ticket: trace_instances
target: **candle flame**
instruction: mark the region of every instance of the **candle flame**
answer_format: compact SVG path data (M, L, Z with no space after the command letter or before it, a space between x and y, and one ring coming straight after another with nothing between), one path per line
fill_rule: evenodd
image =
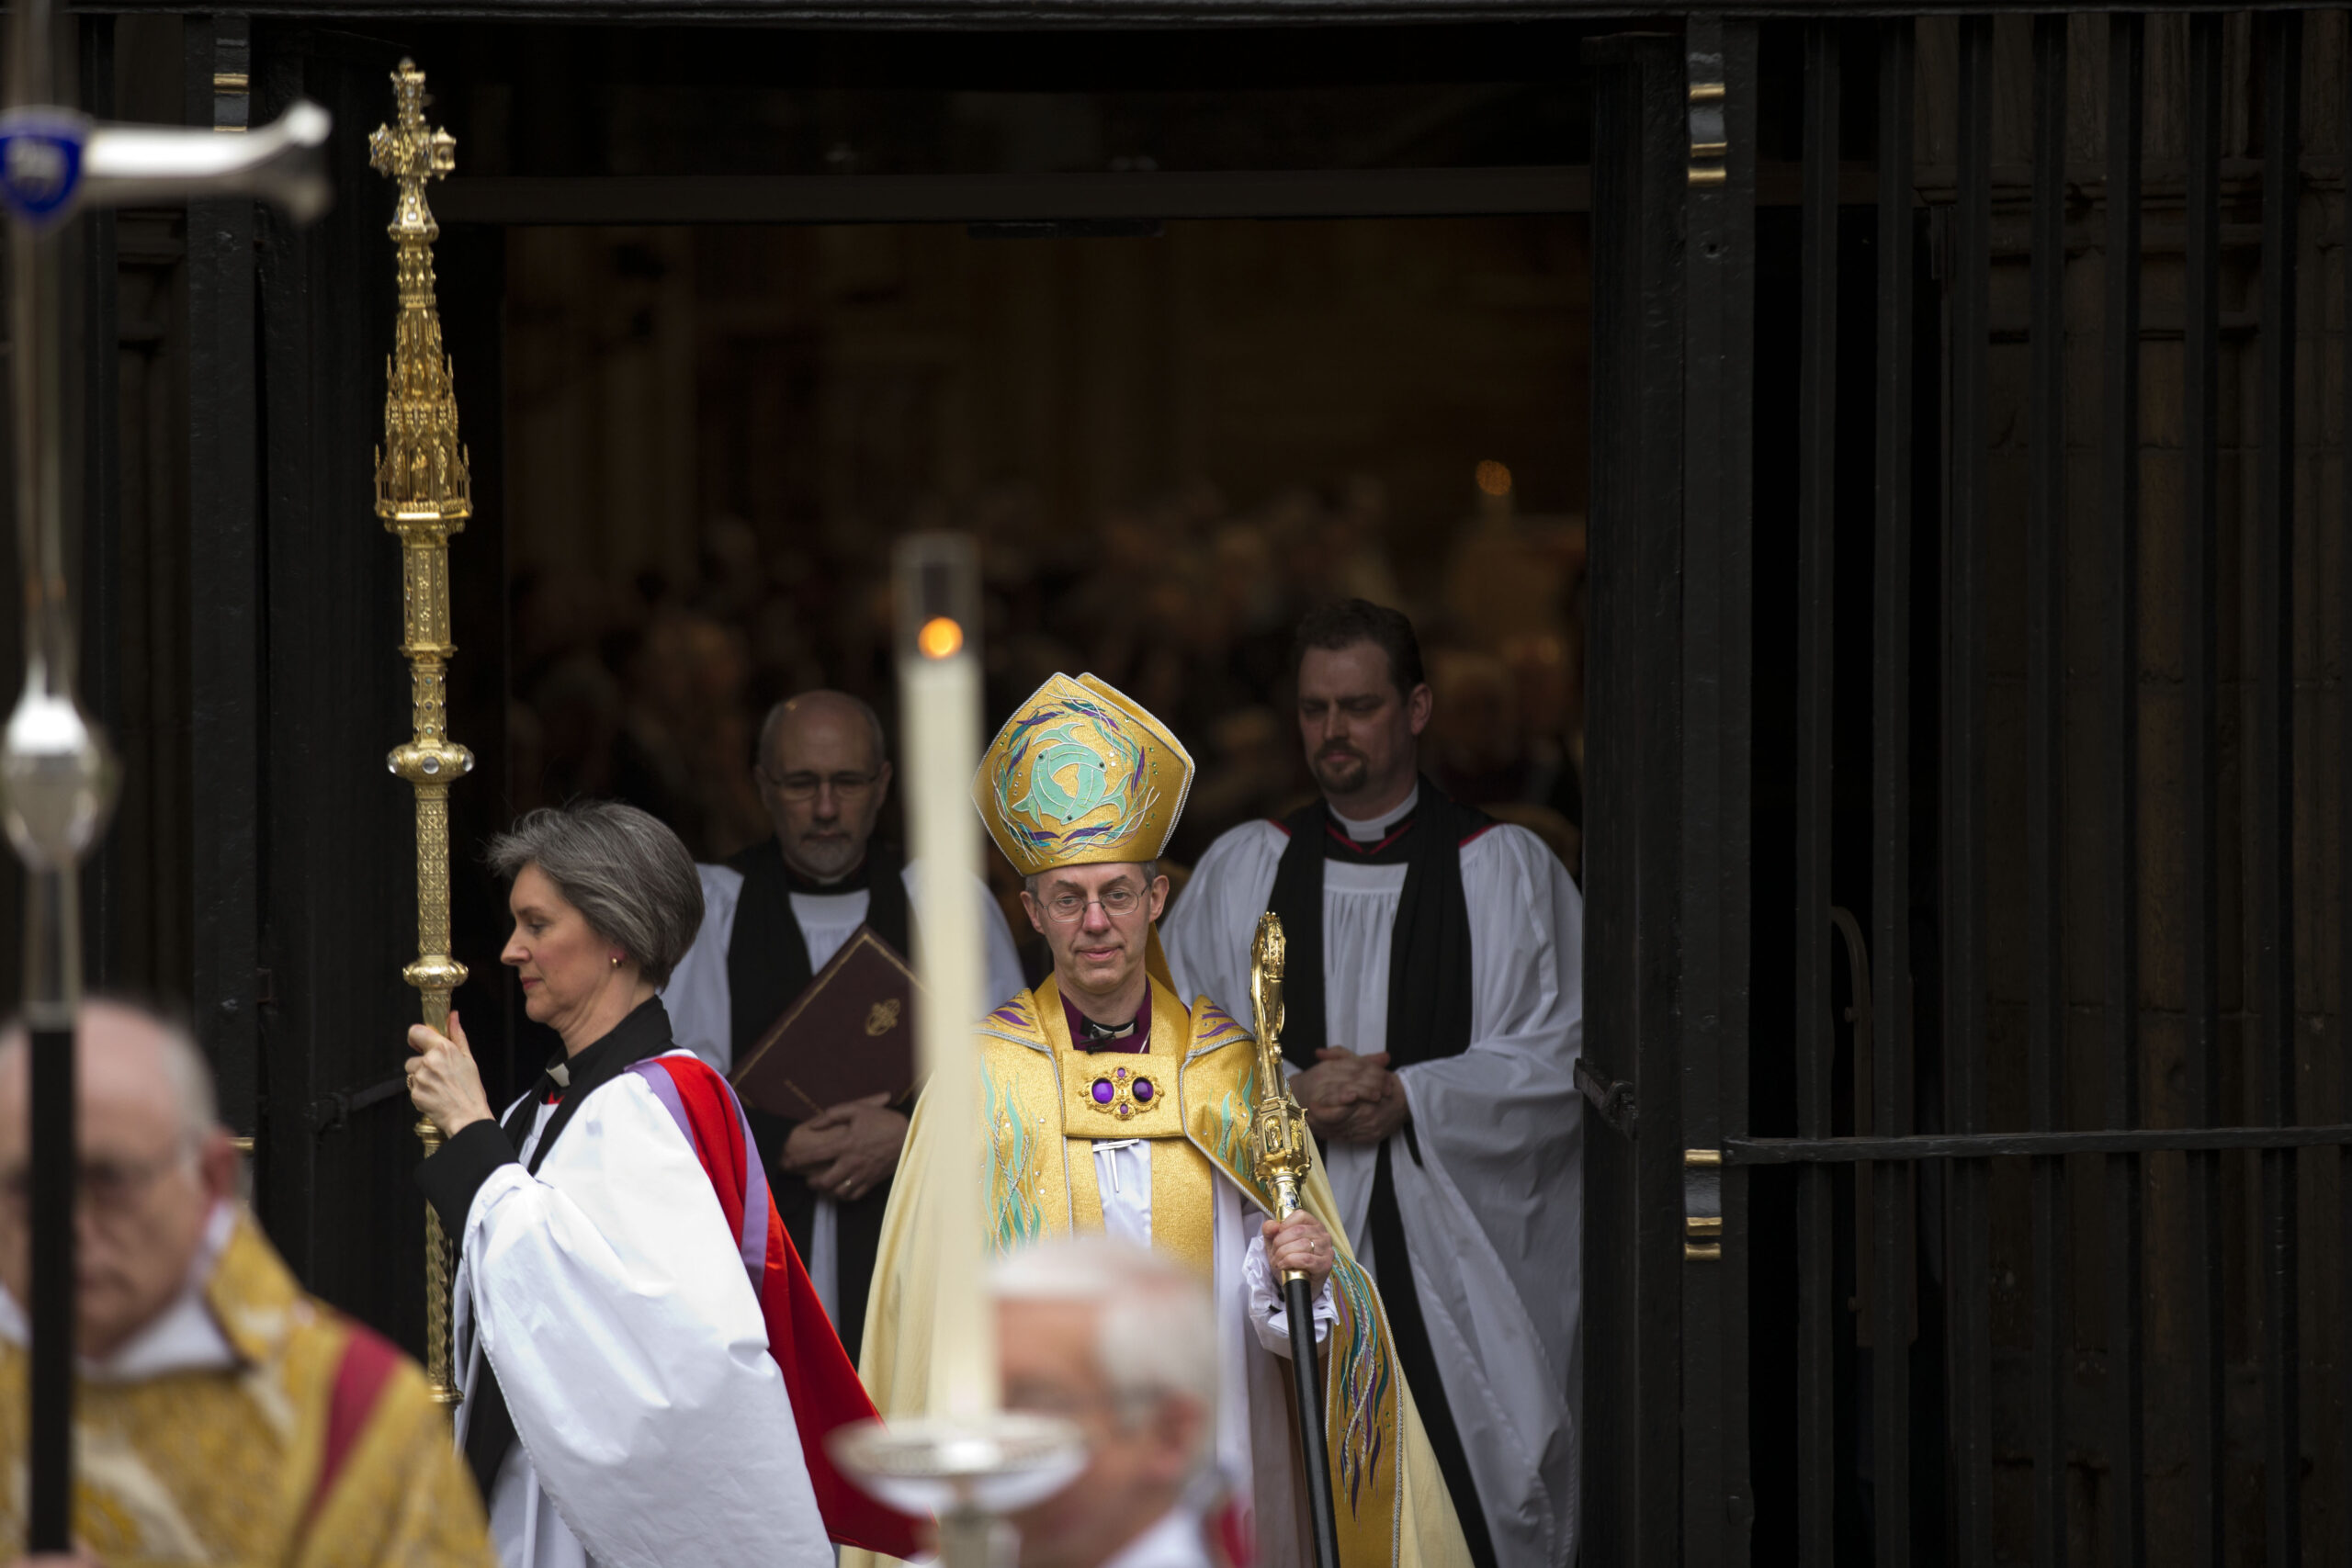
M917 638L918 648L924 657L935 660L944 659L957 653L964 646L964 633L959 624L952 618L944 615L932 617L920 629Z

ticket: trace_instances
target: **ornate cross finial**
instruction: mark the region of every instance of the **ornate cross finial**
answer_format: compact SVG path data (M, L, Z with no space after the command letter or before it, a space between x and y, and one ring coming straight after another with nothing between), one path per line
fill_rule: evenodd
M423 113L427 102L424 74L404 57L391 76L397 105L395 121L379 127L369 136L370 167L399 183L399 197L394 219L388 231L396 242L430 242L439 231L424 193L428 179L447 175L454 169L455 138L444 129L427 129Z
M454 170L456 140L446 130L425 126L425 75L405 58L391 76L396 100L395 119L370 134L370 165L398 184L395 215L387 231L394 241L400 310L386 402L386 443L378 458L378 511L389 526L422 547L443 541L470 515L467 454L458 440L457 407L438 320L431 246L439 231L424 197L426 181ZM436 647L447 642L446 610L435 615L429 605L411 604L412 617L423 615L426 624L410 626L409 644Z

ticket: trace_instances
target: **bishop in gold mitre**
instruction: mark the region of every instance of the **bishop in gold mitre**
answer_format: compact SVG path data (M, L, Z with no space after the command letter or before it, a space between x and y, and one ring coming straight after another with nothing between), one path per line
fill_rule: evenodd
M79 1200L72 1530L81 1552L107 1568L230 1563L246 1568L496 1568L481 1503L451 1445L449 1424L417 1368L390 1344L306 1294L234 1195L238 1155L215 1117L209 1069L184 1030L133 1007L92 1001L77 1019ZM23 1029L0 1025L0 1540L22 1542L26 1528L27 1284L28 1043Z
M1194 769L1187 751L1152 715L1093 676L1053 676L1013 713L982 760L973 794L995 841L1024 878L1023 908L1054 954L1054 975L998 1005L978 1025L983 1091L978 1106L918 1105L884 1225L860 1365L884 1416L920 1411L926 1395L933 1315L961 1304L940 1301L922 1194L933 1119L953 1113L982 1116L989 1241L999 1255L1073 1233L1106 1233L1178 1258L1211 1285L1219 1317L1220 1391L1215 1445L1221 1495L1200 1496L1201 1524L1229 1557L1270 1568L1301 1568L1314 1560L1288 1379L1290 1345L1278 1280L1283 1269L1305 1269L1314 1292L1329 1464L1342 1560L1351 1568L1467 1564L1464 1540L1396 1359L1376 1289L1350 1254L1318 1156L1297 1214L1275 1225L1273 1192L1255 1169L1249 1130L1258 1090L1253 1036L1204 996L1188 1005L1174 993L1155 929L1170 888L1157 863L1178 822Z

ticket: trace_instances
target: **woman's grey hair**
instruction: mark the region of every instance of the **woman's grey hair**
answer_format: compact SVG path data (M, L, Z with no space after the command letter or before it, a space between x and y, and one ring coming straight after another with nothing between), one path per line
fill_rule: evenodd
M535 864L602 938L618 945L650 985L662 987L690 947L703 919L704 901L699 875L691 855L675 833L650 813L618 802L586 800L530 812L489 844L487 857L492 868L510 880Z

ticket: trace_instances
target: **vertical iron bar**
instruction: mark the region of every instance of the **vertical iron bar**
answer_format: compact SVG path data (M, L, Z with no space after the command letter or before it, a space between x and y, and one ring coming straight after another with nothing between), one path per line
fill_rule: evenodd
M1587 700L1590 733L1623 735L1626 743L1590 748L1586 810L1597 831L1588 854L1584 964L1597 982L1588 990L1588 1025L1596 1039L1636 1043L1641 1011L1636 886L1641 874L1638 705L1633 692L1640 582L1632 536L1620 536L1619 523L1632 515L1638 497L1638 333L1634 287L1641 250L1636 221L1595 226L1592 255L1592 406L1589 573L1592 616ZM1582 1396L1587 1439L1580 1454L1580 1494L1591 1501L1579 1546L1603 1562L1634 1561L1638 1545L1640 1316L1636 1311L1640 1223L1632 1145L1594 1128L1588 1158L1589 1206L1582 1262L1587 1280L1585 1330L1592 1343L1631 1347L1622 1358L1589 1357ZM1585 50L1592 73L1592 186L1595 211L1640 211L1638 68L1603 54L1598 41ZM1632 1077L1633 1053L1622 1044L1604 1061Z
M1680 841L1670 807L1680 794L1682 551L1679 525L1686 468L1681 442L1684 371L1682 246L1688 159L1688 102L1678 49L1662 39L1633 43L1628 54L1638 62L1637 247L1633 265L1635 502L1627 531L1638 530L1635 699L1643 709L1634 736L1639 788L1655 795L1636 814L1646 888L1638 904L1639 1013L1635 1093L1649 1112L1634 1143L1637 1220L1638 1412L1679 1402L1685 1166L1679 1080L1681 889ZM1679 1562L1681 1483L1679 1427L1642 1418L1636 1427L1639 1474L1636 1551L1620 1559L1633 1568L1667 1568Z
M250 197L209 197L188 203L187 284L189 386L206 390L188 399L190 746L208 763L193 769L189 788L195 905L192 927L196 1032L215 1066L221 1120L238 1134L259 1131L261 825L266 805L266 673L259 616L219 614L218 606L263 604L259 463L254 204ZM251 18L220 12L188 18L183 32L188 121L236 132L250 118Z
M1723 369L1719 428L1723 455L1721 484L1724 598L1724 863L1716 885L1723 906L1724 974L1719 1079L1720 1132L1726 1137L1748 1134L1752 939L1751 925L1754 591L1753 446L1756 253L1756 159L1759 79L1758 23L1740 17L1723 24L1727 180L1720 223ZM1726 1170L1721 1186L1726 1235L1722 1269L1723 1438L1726 1561L1736 1568L1750 1562L1754 1505L1749 1438L1748 1275L1748 1183L1746 1172Z
M2183 853L2186 883L2181 905L2186 1032L2184 1056L2188 1121L2198 1127L2220 1125L2218 726L2217 705L2219 389L2220 141L2223 17L2206 12L2189 17L2186 152L2183 373ZM2189 1494L2193 1565L2218 1568L2222 1563L2226 1400L2222 1314L2220 1156L2187 1154L2188 1206Z
M1949 300L1951 342L1950 504L1946 542L1944 806L1943 879L1945 897L1944 1064L1948 1122L1960 1132L1984 1131L1986 1043L1984 948L1985 811L1984 780L1986 677L1985 609L1990 451L1989 401L1991 162L1994 70L1992 17L1979 15L1959 21L1955 205ZM1949 1414L1957 1561L1990 1561L1990 1456L1989 1235L1984 1201L1989 1169L1982 1161L1953 1161L1949 1173Z
M2064 821L2065 415L2064 343L2067 17L2044 14L2032 26L2033 144L2031 209L2026 788L2029 1116L2034 1131L2055 1130L2064 1119L2065 1014L2061 842ZM2043 1568L2063 1568L2066 1559L2064 1402L2067 1366L2064 1157L2036 1156L2030 1166L2032 1264L2030 1433L2033 1462L2032 1561Z
M1834 721L1838 245L1841 75L1838 24L1815 21L1805 26L1799 391L1798 605L1794 950L1795 1043L1799 1134L1810 1138L1830 1136L1833 1042L1831 932L1832 732ZM1836 1544L1834 1273L1831 1172L1823 1164L1808 1163L1798 1174L1798 1540L1802 1568L1832 1568Z
M1681 1531L1679 1422L1654 1419L1680 1404L1680 1280L1685 1269L1677 1009L1679 912L1680 633L1683 345L1681 243L1689 141L1686 90L1677 41L1633 32L1590 39L1584 54L1593 70L1593 174L1596 208L1624 219L1595 230L1593 333L1597 427L1593 461L1595 608L1612 632L1595 646L1595 732L1613 739L1596 757L1594 818L1613 824L1594 844L1623 874L1594 878L1596 919L1588 943L1624 960L1594 992L1616 1021L1611 1050L1628 1053L1642 1117L1638 1138L1616 1146L1596 1133L1590 1171L1623 1201L1592 1205L1586 1247L1594 1295L1596 1342L1618 1350L1589 1362L1587 1404L1596 1438L1584 1445L1587 1495L1595 1497L1583 1554L1630 1568L1667 1568L1677 1562Z
M1685 882L1682 898L1679 1093L1687 1146L1721 1148L1721 1062L1727 1022L1726 985L1731 956L1724 886L1728 844L1725 603L1729 596L1723 418L1726 375L1724 209L1728 206L1727 171L1697 156L1703 119L1710 141L1725 147L1724 24L1718 17L1693 16L1685 28L1684 65L1691 155L1685 175L1684 299L1682 681L1681 866ZM1725 1562L1722 1338L1726 1320L1720 1246L1685 1249L1681 1279L1682 1476L1681 1562L1690 1568L1717 1568Z
M2340 581L2337 609L2341 637L2337 670L2339 858L2338 984L2337 1013L2332 1027L2337 1043L2340 1115L2352 1115L2352 1059L2345 1058L2343 1042L2352 1031L2352 549L2340 548ZM2339 1309L2337 1348L2341 1422L2336 1496L2352 1498L2352 1313ZM2339 1270L2352 1258L2352 1145L2338 1150ZM2346 412L2342 439L2338 492L2338 538L2352 538L2352 404L2339 403ZM2339 305L2352 321L2352 253L2338 247L2343 279ZM2340 1524L2338 1556L2352 1556L2352 1524ZM2346 98L2338 134L2352 139L2352 98ZM2342 355L2342 392L2352 393L2352 354Z
M2116 13L2109 18L2105 315L2106 368L2102 441L2102 503L2108 577L2106 681L2109 941L2106 968L2107 1126L2135 1128L2139 1120L2138 1019L2139 855L2139 400L2141 304L2141 149L2144 89L2144 17ZM2142 1424L2140 1161L2135 1155L2117 1155L2107 1160L2108 1310L2107 1341L2109 1558L2118 1568L2132 1568L2144 1558Z
M1913 190L1915 22L1908 17L1882 21L1878 62L1877 278L1872 746L1872 900L1875 1039L1873 1130L1883 1137L1910 1131L1909 1060L1913 1033L1910 1011L1910 643L1912 615ZM1907 1562L1910 1543L1908 1347L1912 1282L1904 1270L1911 1185L1905 1169L1881 1165L1872 1182L1874 1259L1871 1280L1872 1504L1878 1562Z
M2293 871L2293 634L2294 402L2301 28L2300 12L2262 16L2264 116L2259 388L2260 452L2254 536L2254 869L2255 988L2259 1043L2255 1056L2259 1117L2264 1124L2285 1127L2294 1122L2296 1058ZM2263 1293L2264 1492L2268 1561L2282 1567L2301 1562L2296 1155L2282 1148L2261 1153Z

